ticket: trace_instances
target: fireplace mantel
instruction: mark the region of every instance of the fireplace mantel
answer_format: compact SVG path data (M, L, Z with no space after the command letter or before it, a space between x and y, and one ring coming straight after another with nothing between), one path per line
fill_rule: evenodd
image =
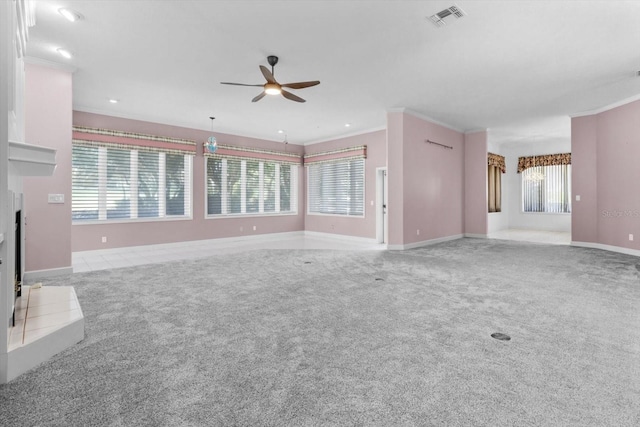
M56 150L47 147L31 144L21 142L9 141L9 163L12 167L13 171L19 176L51 176L55 170L56 164L55 158L56 154Z

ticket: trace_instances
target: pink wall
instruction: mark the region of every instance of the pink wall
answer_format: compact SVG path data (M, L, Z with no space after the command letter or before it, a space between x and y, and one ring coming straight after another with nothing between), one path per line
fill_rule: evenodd
M388 243L390 246L403 244L404 240L404 180L403 174L404 166L404 145L403 138L405 113L391 112L387 114L387 165L388 205L387 209L388 223Z
M581 196L581 201L574 204L572 228L572 240L583 241L637 250L640 249L640 199L637 188L640 178L640 168L638 164L640 153L640 101L636 101L592 116L580 117L572 119L572 146L573 192ZM634 234L634 240L629 242L629 234ZM594 198L597 205L594 209Z
M487 178L487 156L488 144L486 131L465 134L464 178L465 180L465 210L464 215L465 221L464 232L468 234L483 235L487 235L488 221Z
M24 203L26 219L25 236L25 271L34 271L67 267L71 267L71 135L72 113L72 76L70 72L30 64L26 64L25 114L26 142L40 145L56 149L56 168L52 177L26 177L23 182ZM64 194L65 204L48 204L49 193Z
M389 245L405 245L462 234L464 226L464 179L464 138L463 134L406 113L393 112L388 114L388 148L389 164L388 169L389 199ZM453 147L449 149L437 145L426 143L426 139ZM396 192L403 193L399 197Z
M463 234L464 156L464 134L421 119L409 114L405 114L403 139L404 149L403 173L404 187L404 244ZM426 139L453 147L449 149L425 142ZM420 236L416 233L420 229Z
M573 197L571 219L571 233L573 241L594 243L598 242L598 231L597 227L598 219L597 174L597 115L572 118L571 128L572 176L572 193ZM580 201L575 200L579 194Z
M193 161L193 220L182 220L147 222L129 222L121 223L72 225L72 250L77 251L209 239L284 232L299 231L304 230L303 175L303 168L299 167L298 184L298 215L282 215L234 218L205 219L205 169L202 142L210 136L210 132L160 124L75 111L73 115L73 124L83 126L195 140L199 143L197 153ZM284 151L285 147L282 143L239 136L216 133L217 141L222 144ZM287 145L285 150L302 154L304 146ZM107 237L107 243L100 242L103 236Z
M363 145L367 145L367 157L365 163L365 213L364 218L342 216L310 215L305 215L305 229L309 231L346 235L374 239L376 235L376 214L375 209L376 187L376 168L386 166L386 132L383 130L375 132L343 138L311 145L305 147L306 154L312 154Z

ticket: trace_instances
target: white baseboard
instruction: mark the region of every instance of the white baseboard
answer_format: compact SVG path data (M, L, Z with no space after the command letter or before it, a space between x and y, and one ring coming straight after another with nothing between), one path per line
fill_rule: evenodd
M304 231L304 237L320 238L342 241L360 244L371 244L373 245L378 244L375 238L368 238L360 237L338 234L319 232L311 231Z
M29 271L24 273L23 280L23 284L32 284L39 279L66 275L70 275L74 272L72 267L62 267L60 268L49 269L41 270Z
M127 246L115 248L80 251L73 252L73 254L100 255L111 255L116 254L129 253L133 250L140 249L147 249L151 247L164 249L189 247L196 243L214 244L219 243L221 244L228 243L248 241L271 241L302 236L304 235L304 231L293 231L288 232L261 234L222 238L195 240L156 244L149 245Z
M456 240L464 237L463 233L457 235L447 236L439 238L433 239L402 245L388 245L388 250L403 250L410 249L427 246L443 242L451 241L452 240Z
M571 246L591 248L599 249L614 252L635 256L640 257L640 250L633 249L604 244L588 242L571 241Z
M464 237L467 238L481 238L486 239L488 235L484 234L466 233L464 233Z

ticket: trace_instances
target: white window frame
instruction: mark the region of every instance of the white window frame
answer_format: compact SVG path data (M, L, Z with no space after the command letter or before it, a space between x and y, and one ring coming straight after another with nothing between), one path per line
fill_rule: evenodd
M247 163L248 159L238 159L241 163L241 209L240 213L227 213L228 203L227 183L228 173L227 158L217 158L222 161L221 180L222 180L221 187L223 191L221 193L221 214L208 214L208 159L216 159L206 155L204 159L203 175L204 187L204 219L210 219L233 218L262 216L277 216L298 215L298 180L299 166L292 164L284 164L258 159L251 159L249 160L259 162L259 212L247 212L247 182L246 177ZM275 212L264 212L264 163L275 163L275 189ZM290 205L293 209L286 211L280 211L280 167L291 167L290 180Z
M320 216L351 218L366 218L366 159L362 158L363 165L362 170L362 215L337 214L317 212L311 211L310 194L309 188L310 182L310 167L317 166L319 164L312 164L305 166L306 172L306 179L307 183L306 188L306 211L307 215ZM336 160L335 163L344 162L348 162L356 159L344 159Z
M562 165L568 168L567 172L568 178L568 191L567 202L569 206L569 212L536 211L525 211L525 187L525 173L528 169L520 173L521 177L520 182L520 212L526 215L571 215L573 210L573 206L572 201L573 194L571 177L572 172L571 167L571 163L567 165ZM542 168L550 166L535 166ZM545 200L545 204L549 202Z
M193 216L193 155L183 154L185 177L185 193L190 195L184 198L185 215L166 215L166 175L166 152L159 152L159 168L158 207L159 213L158 217L138 217L138 154L139 150L134 147L123 149L130 151L130 175L137 178L130 180L130 218L107 219L107 147L99 146L98 151L98 219L84 220L72 220L72 225L78 225L137 222L149 222L179 220L191 220Z

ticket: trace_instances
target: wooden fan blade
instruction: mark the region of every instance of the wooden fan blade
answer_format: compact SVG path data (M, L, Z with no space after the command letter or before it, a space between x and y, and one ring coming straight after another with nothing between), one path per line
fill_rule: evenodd
M222 84L229 85L246 86L257 87L261 87L264 85L260 84L244 84L240 83L224 82L219 82Z
M268 83L273 83L278 84L270 70L264 66L260 65L260 68L264 76Z
M266 94L267 93L263 91L262 93L261 93L257 96L252 99L252 102L256 102L263 98Z
M284 97L293 101L300 102L306 102L305 100L291 93L284 90L281 91L283 92L281 92Z
M281 87L285 87L293 89L300 89L313 86L320 84L320 81L308 81L306 82L302 82L292 83L282 84Z

